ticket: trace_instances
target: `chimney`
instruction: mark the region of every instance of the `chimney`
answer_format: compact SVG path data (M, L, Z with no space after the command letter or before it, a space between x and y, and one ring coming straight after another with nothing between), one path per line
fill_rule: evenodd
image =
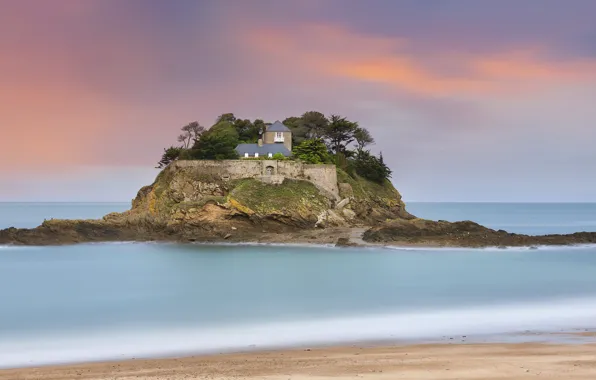
M258 141L258 146L261 147L263 146L263 142L262 138L259 138Z

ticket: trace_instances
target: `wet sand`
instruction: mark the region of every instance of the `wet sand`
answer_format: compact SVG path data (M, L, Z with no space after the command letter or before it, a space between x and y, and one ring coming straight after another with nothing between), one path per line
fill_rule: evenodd
M333 379L337 380L348 379L459 379L463 380L498 379L504 380L533 379L596 379L596 344L492 344L445 344L373 347L345 347L302 349L215 355L174 359L131 360L126 361L8 370L0 370L0 380L116 379L121 380L140 379L163 380L200 379L222 380L227 379L312 380Z

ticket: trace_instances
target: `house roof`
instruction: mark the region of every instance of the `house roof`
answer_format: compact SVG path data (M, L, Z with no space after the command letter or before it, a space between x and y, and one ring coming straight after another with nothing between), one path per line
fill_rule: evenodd
M292 154L284 144L263 144L261 147L257 144L239 144L236 148L236 150L240 156L244 156L246 152L247 153L254 156L255 152L262 156L268 155L269 153L274 154L278 153L282 153L284 156L288 157Z
M290 129L281 122L279 121L280 120L276 121L270 126L265 130L268 132L291 132Z

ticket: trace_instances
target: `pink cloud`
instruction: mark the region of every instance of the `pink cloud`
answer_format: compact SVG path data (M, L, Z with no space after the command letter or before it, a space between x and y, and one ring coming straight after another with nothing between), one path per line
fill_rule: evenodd
M507 95L518 93L520 89L537 90L543 85L591 80L596 80L596 60L576 59L555 62L545 59L541 50L533 47L519 48L487 54L477 54L442 51L424 55L414 53L412 43L404 39L373 36L356 33L344 28L328 25L306 25L291 29L256 29L249 34L247 40L249 44L272 60L284 64L287 70L295 69L306 75L319 75L324 77L373 83L416 94L431 96L481 95L500 94ZM439 70L442 62L456 69L456 74Z

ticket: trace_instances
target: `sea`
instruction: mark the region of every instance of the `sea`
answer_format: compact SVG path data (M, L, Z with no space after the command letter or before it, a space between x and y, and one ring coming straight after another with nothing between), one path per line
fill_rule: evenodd
M300 245L130 243L124 242L45 247L0 246L0 368L53 364L186 355L328 345L429 342L459 343L497 341L574 341L574 337L559 332L585 332L596 328L596 245L562 247L461 249L396 247L352 248ZM408 203L408 210L419 217L452 221L473 220L490 227L526 234L567 233L596 230L596 204L562 203ZM127 210L129 203L0 203L0 227L34 227L49 218L98 218L110 212Z

